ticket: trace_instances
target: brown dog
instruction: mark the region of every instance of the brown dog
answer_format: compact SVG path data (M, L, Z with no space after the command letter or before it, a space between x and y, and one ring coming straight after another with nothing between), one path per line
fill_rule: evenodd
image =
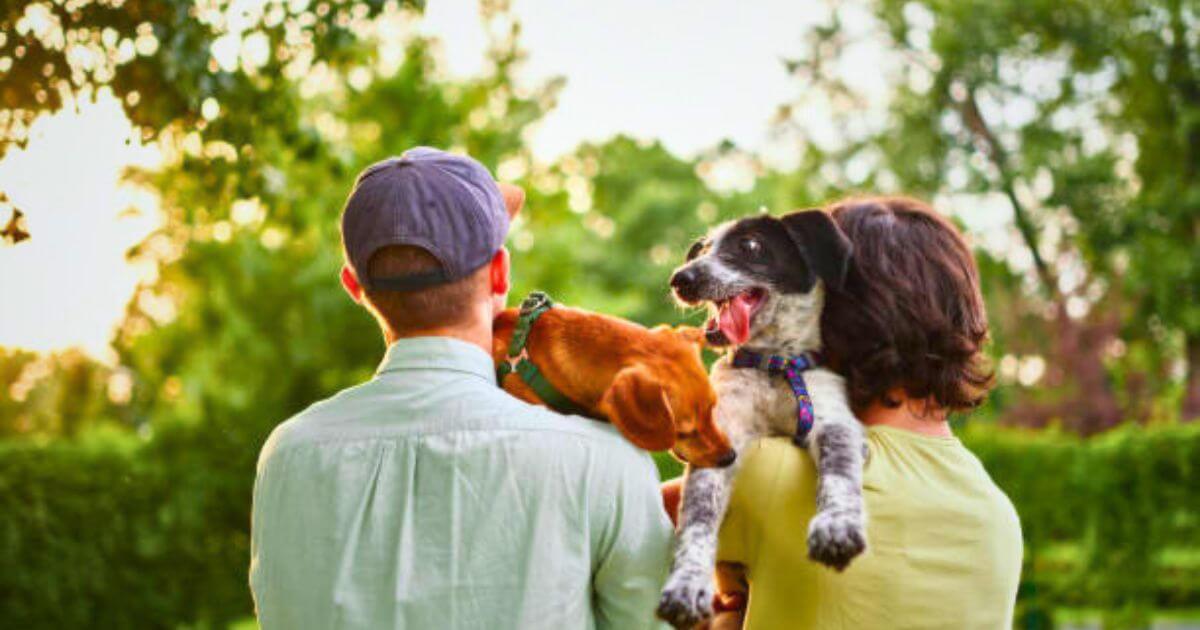
M727 437L717 428L712 414L717 399L699 354L703 334L699 329L659 327L650 330L622 319L562 306L545 311L531 328L525 347L529 358L552 386L593 417L606 418L634 445L647 450L672 450L677 457L699 468L731 465L736 456ZM498 365L507 362L507 352L518 317L518 309L507 309L494 320L493 356ZM527 402L545 404L517 373L507 375L501 384L506 391Z

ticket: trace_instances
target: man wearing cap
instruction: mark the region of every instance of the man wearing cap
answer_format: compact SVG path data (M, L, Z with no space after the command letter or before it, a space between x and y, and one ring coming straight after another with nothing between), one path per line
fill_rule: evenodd
M670 526L662 509L654 463L608 425L521 403L497 387L491 353L493 316L504 306L509 286L509 256L503 245L510 222L525 197L519 188L500 185L473 159L421 147L367 168L359 177L343 211L341 228L346 260L340 276L347 293L377 318L389 347L373 379L316 404L274 429L260 455L254 494L250 582L262 628L282 628L640 628L654 626L653 613L669 559Z

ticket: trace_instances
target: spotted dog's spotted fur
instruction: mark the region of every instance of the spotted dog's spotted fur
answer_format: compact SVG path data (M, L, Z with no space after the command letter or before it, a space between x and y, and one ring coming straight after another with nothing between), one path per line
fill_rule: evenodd
M825 285L841 283L850 257L850 244L826 213L805 210L778 219L761 215L721 226L693 247L688 260L672 277L672 286L678 299L690 304L709 302L718 312L707 333L712 344L730 343L719 323L721 305L751 292L758 300L744 345L758 352L788 356L821 349L820 313L824 303ZM866 548L865 511L861 485L864 451L863 429L849 408L841 377L827 369L817 368L803 373L814 405L814 424L805 444L818 466L817 512L809 524L807 543L810 558L841 571ZM658 608L659 616L678 628L691 627L711 615L712 581L718 531L728 502L736 465L724 468L688 468L685 476L674 562ZM710 377L718 394L716 421L739 453L750 440L765 435L793 435L796 421L796 399L786 381L760 370L732 367L728 355L715 363Z

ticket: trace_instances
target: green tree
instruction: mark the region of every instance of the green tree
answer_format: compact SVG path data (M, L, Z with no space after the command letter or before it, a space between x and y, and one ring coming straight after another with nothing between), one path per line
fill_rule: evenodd
M128 117L147 141L167 129L181 134L198 128L239 148L257 137L257 122L270 119L279 134L293 139L300 131L288 122L295 120L294 99L287 97L299 78L323 66L343 67L361 58L363 51L356 34L367 28L381 15L395 14L418 3L413 0L324 0L314 3L269 2L261 4L228 2L197 3L193 0L128 0L123 2L22 0L0 4L0 157L12 145L25 145L32 120L78 100L92 99L107 89L120 100ZM12 244L22 239L18 231L5 230L0 236ZM216 116L222 110L259 114L255 116ZM11 228L19 227L15 212Z
M488 52L489 71L475 80L449 81L438 74L436 44L403 28L420 17L410 8L360 24L337 64L316 56L301 74L285 72L272 82L270 100L258 101L261 86L254 80L219 96L219 109L201 122L168 124L156 134L165 159L159 170L130 172L129 179L152 190L159 198L164 225L129 254L157 264L155 279L137 291L114 341L122 368L132 377L131 400L123 407L122 420L136 427L145 440L131 460L139 469L159 471L149 530L163 532L134 545L140 558L166 562L162 540L181 527L204 533L178 544L159 592L119 618L165 623L220 622L252 613L245 583L251 490L257 453L271 428L308 404L368 377L384 346L372 319L343 294L336 279L341 260L337 226L340 210L356 172L368 164L421 143L469 152L490 165L524 154L521 132L551 104L557 84L517 86L512 75L521 58L515 28L504 12L489 9L485 19L512 26ZM87 579L54 591L86 597L92 581L120 577L101 568ZM36 555L41 567L55 562L55 549ZM168 612L182 617L168 620L153 615ZM188 588L193 582L207 588L198 594ZM400 36L386 25L397 18ZM76 618L46 618L47 625Z
M759 158L726 141L692 159L673 155L658 141L642 141L619 135L603 142L584 144L552 165L537 168L526 177L530 187L528 208L511 237L517 291L540 289L569 304L629 318L649 326L663 323L700 325L705 317L700 311L682 309L670 296L669 274L682 263L691 243L719 223L766 210L779 214L791 209L815 205L827 198L827 191L810 188L810 172L803 166L785 173L767 169ZM723 188L712 173L724 169L740 170L752 186L744 190Z
M1133 395L1136 372L1144 370L1162 396L1173 396L1169 364L1187 348L1188 372L1183 417L1200 413L1200 350L1195 293L1199 278L1200 181L1195 176L1200 128L1196 83L1198 23L1196 3L1171 0L1030 2L876 0L865 4L880 26L871 36L892 52L892 95L882 117L861 116L841 145L829 151L810 146L809 156L862 167L860 177L835 176L844 186L906 190L928 196L968 196L972 204L989 195L1002 197L1013 213L1014 234L1029 261L1025 290L1010 294L1009 308L1025 312L1020 327L1000 332L1017 341L1021 329L1042 331L1043 338L1025 340L1026 347L1048 349L1052 365L1048 380L1069 390L1062 412L1079 416L1077 428L1087 433L1116 423ZM844 29L837 12L829 26L814 32L813 53L792 63L792 69L807 85L853 106L862 102L834 61L862 40ZM1118 366L1112 348L1128 348ZM1010 273L1013 267L984 265L988 270Z
M343 294L336 279L341 260L337 218L355 174L370 163L419 144L461 149L489 164L521 150L520 131L550 103L552 85L518 97L510 74L519 56L507 41L494 51L495 71L486 77L453 85L437 80L429 42L417 38L404 47L402 64L389 70L368 64L330 75L325 89L302 97L298 86L288 92L289 104L276 110L295 112L297 135L282 134L290 123L277 124L260 110L227 110L226 116L254 120L255 137L239 148L200 132L178 138L178 153L164 169L134 176L161 196L166 225L133 253L161 262L158 281L140 290L174 305L169 320L140 307L146 301L134 299L117 342L124 362L139 376L135 405L156 420L176 417L245 435L247 451L253 452L273 425L320 397L366 377L384 348L373 320Z
M75 98L93 98L97 89L109 87L122 102L129 117L149 137L170 126L192 127L205 124L204 102L211 97L229 107L269 108L276 90L287 89L290 72L304 69L306 56L336 64L352 56L357 44L356 32L384 11L420 4L409 0L345 0L310 3L234 3L226 1L199 4L191 0L128 0L116 3L91 0L70 3L30 0L6 2L0 10L0 78L5 82L0 97L0 155L9 144L27 142L28 123L43 113L56 111ZM253 134L252 121L227 119L219 126L233 141ZM223 44L234 53L217 57L214 50Z
M95 361L78 349L42 354L16 349L0 349L0 438L64 436L73 437L82 431L109 422L121 422L124 410L119 403L124 402L131 383L127 372L110 368Z

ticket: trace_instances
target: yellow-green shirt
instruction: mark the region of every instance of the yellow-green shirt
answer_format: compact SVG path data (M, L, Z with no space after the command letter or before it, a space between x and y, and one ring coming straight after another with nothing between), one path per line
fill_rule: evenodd
M824 630L896 629L905 628L960 630L1011 628L1023 552L1019 520L1010 500L994 483L977 458L954 437L935 437L889 427L868 428L870 458L863 473L870 548L841 574L807 560L806 531L815 509L816 470L807 452L780 438L760 440L746 450L720 536L719 561L744 564L750 591L746 629L818 628Z

